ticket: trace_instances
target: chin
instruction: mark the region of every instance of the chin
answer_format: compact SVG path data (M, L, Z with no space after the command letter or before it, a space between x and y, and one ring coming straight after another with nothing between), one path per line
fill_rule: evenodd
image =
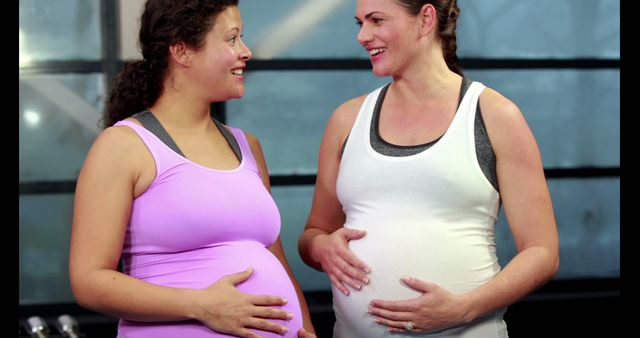
M372 65L372 71L375 76L382 77L389 76L391 73L389 67L384 65L385 64L378 63Z
M234 98L241 98L244 94L244 89L241 90L236 92L231 96Z
M232 90L227 93L227 100L241 98L244 94L244 88L242 88L238 89Z
M372 71L375 76L382 77L389 76L390 74L388 71L380 68L373 67L372 70Z

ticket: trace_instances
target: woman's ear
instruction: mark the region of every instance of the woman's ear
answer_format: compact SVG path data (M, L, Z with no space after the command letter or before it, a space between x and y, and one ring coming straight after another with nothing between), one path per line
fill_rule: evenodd
M183 42L179 42L169 46L169 50L171 58L177 63L183 66L190 66L191 62L191 49Z
M421 23L421 27L420 32L424 35L426 35L433 31L437 24L437 12L433 5L429 4L424 4L419 13Z

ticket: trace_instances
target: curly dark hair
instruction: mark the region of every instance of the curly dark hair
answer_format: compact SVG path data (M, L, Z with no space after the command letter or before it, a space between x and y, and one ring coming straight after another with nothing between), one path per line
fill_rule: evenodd
M457 39L456 34L457 20L460 14L460 10L457 4L457 0L396 0L397 3L404 7L413 15L418 15L421 9L426 4L432 4L436 10L438 19L438 32L441 39L444 57L448 67L452 71L462 76L463 74L462 70L458 64L458 60L456 52L457 48Z
M237 6L239 0L147 0L141 19L139 37L139 46L144 60L129 62L125 62L124 68L114 80L102 119L102 126L106 128L121 120L126 118L153 105L161 94L168 64L169 52L169 47L176 43L183 42L192 48L197 49L203 47L205 36L214 25L216 16L230 6Z

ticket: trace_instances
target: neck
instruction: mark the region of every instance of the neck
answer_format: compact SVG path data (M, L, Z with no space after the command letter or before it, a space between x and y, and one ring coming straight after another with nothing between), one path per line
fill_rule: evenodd
M188 73L190 70L175 63L170 63L167 75L164 81L162 94L159 98L149 109L161 122L165 128L180 131L190 132L202 128L207 128L211 126L210 107L212 102L210 93L205 92L201 85L193 79L193 75Z
M452 93L457 93L463 77L447 69L439 69L435 71L424 71L420 73L402 77L395 77L389 89L397 99L410 105L420 105L428 101L440 101L447 98Z
M170 90L166 90L156 102L149 109L161 122L166 129L189 130L205 127L211 123L210 112L210 102L203 100L197 100L192 97Z
M393 76L393 82L390 89L393 89L394 95L408 103L438 98L444 93L452 89L457 90L461 82L461 76L449 69L444 59L442 51L438 44L433 43L428 45L427 50L416 56L408 66L399 73Z

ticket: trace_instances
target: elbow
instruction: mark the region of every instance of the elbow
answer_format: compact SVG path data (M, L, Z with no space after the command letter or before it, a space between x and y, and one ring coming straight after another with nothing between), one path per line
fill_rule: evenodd
M319 262L317 262L314 258L312 243L314 239L318 234L314 231L310 230L314 228L307 227L302 233L299 239L298 244L298 252L300 257L305 264L310 267L318 271L323 271Z
M308 256L308 240L305 235L306 231L305 229L300 236L298 242L298 252L300 257L305 264L310 265L309 263Z
M95 290L92 286L93 284L90 280L86 275L84 276L78 273L73 273L73 271L70 275L70 284L72 293L76 303L80 306L92 310L96 310L96 298Z
M82 282L79 278L75 277L71 277L71 290L76 303L80 306L85 308L92 309L91 302L91 297L89 296L89 292L85 291L86 287L84 287Z
M560 266L560 253L559 242L555 244L550 251L550 257L549 272L550 276L549 279L551 279L556 275L559 270Z
M558 272L560 267L560 259L559 254L556 254L552 262L550 275L551 275L550 279L554 277Z
M546 268L546 272L544 269L542 275L547 277L543 279L544 284L545 283L553 279L556 275L559 270L560 266L560 258L558 252L559 251L553 251L548 253L548 260L546 264L545 262Z

